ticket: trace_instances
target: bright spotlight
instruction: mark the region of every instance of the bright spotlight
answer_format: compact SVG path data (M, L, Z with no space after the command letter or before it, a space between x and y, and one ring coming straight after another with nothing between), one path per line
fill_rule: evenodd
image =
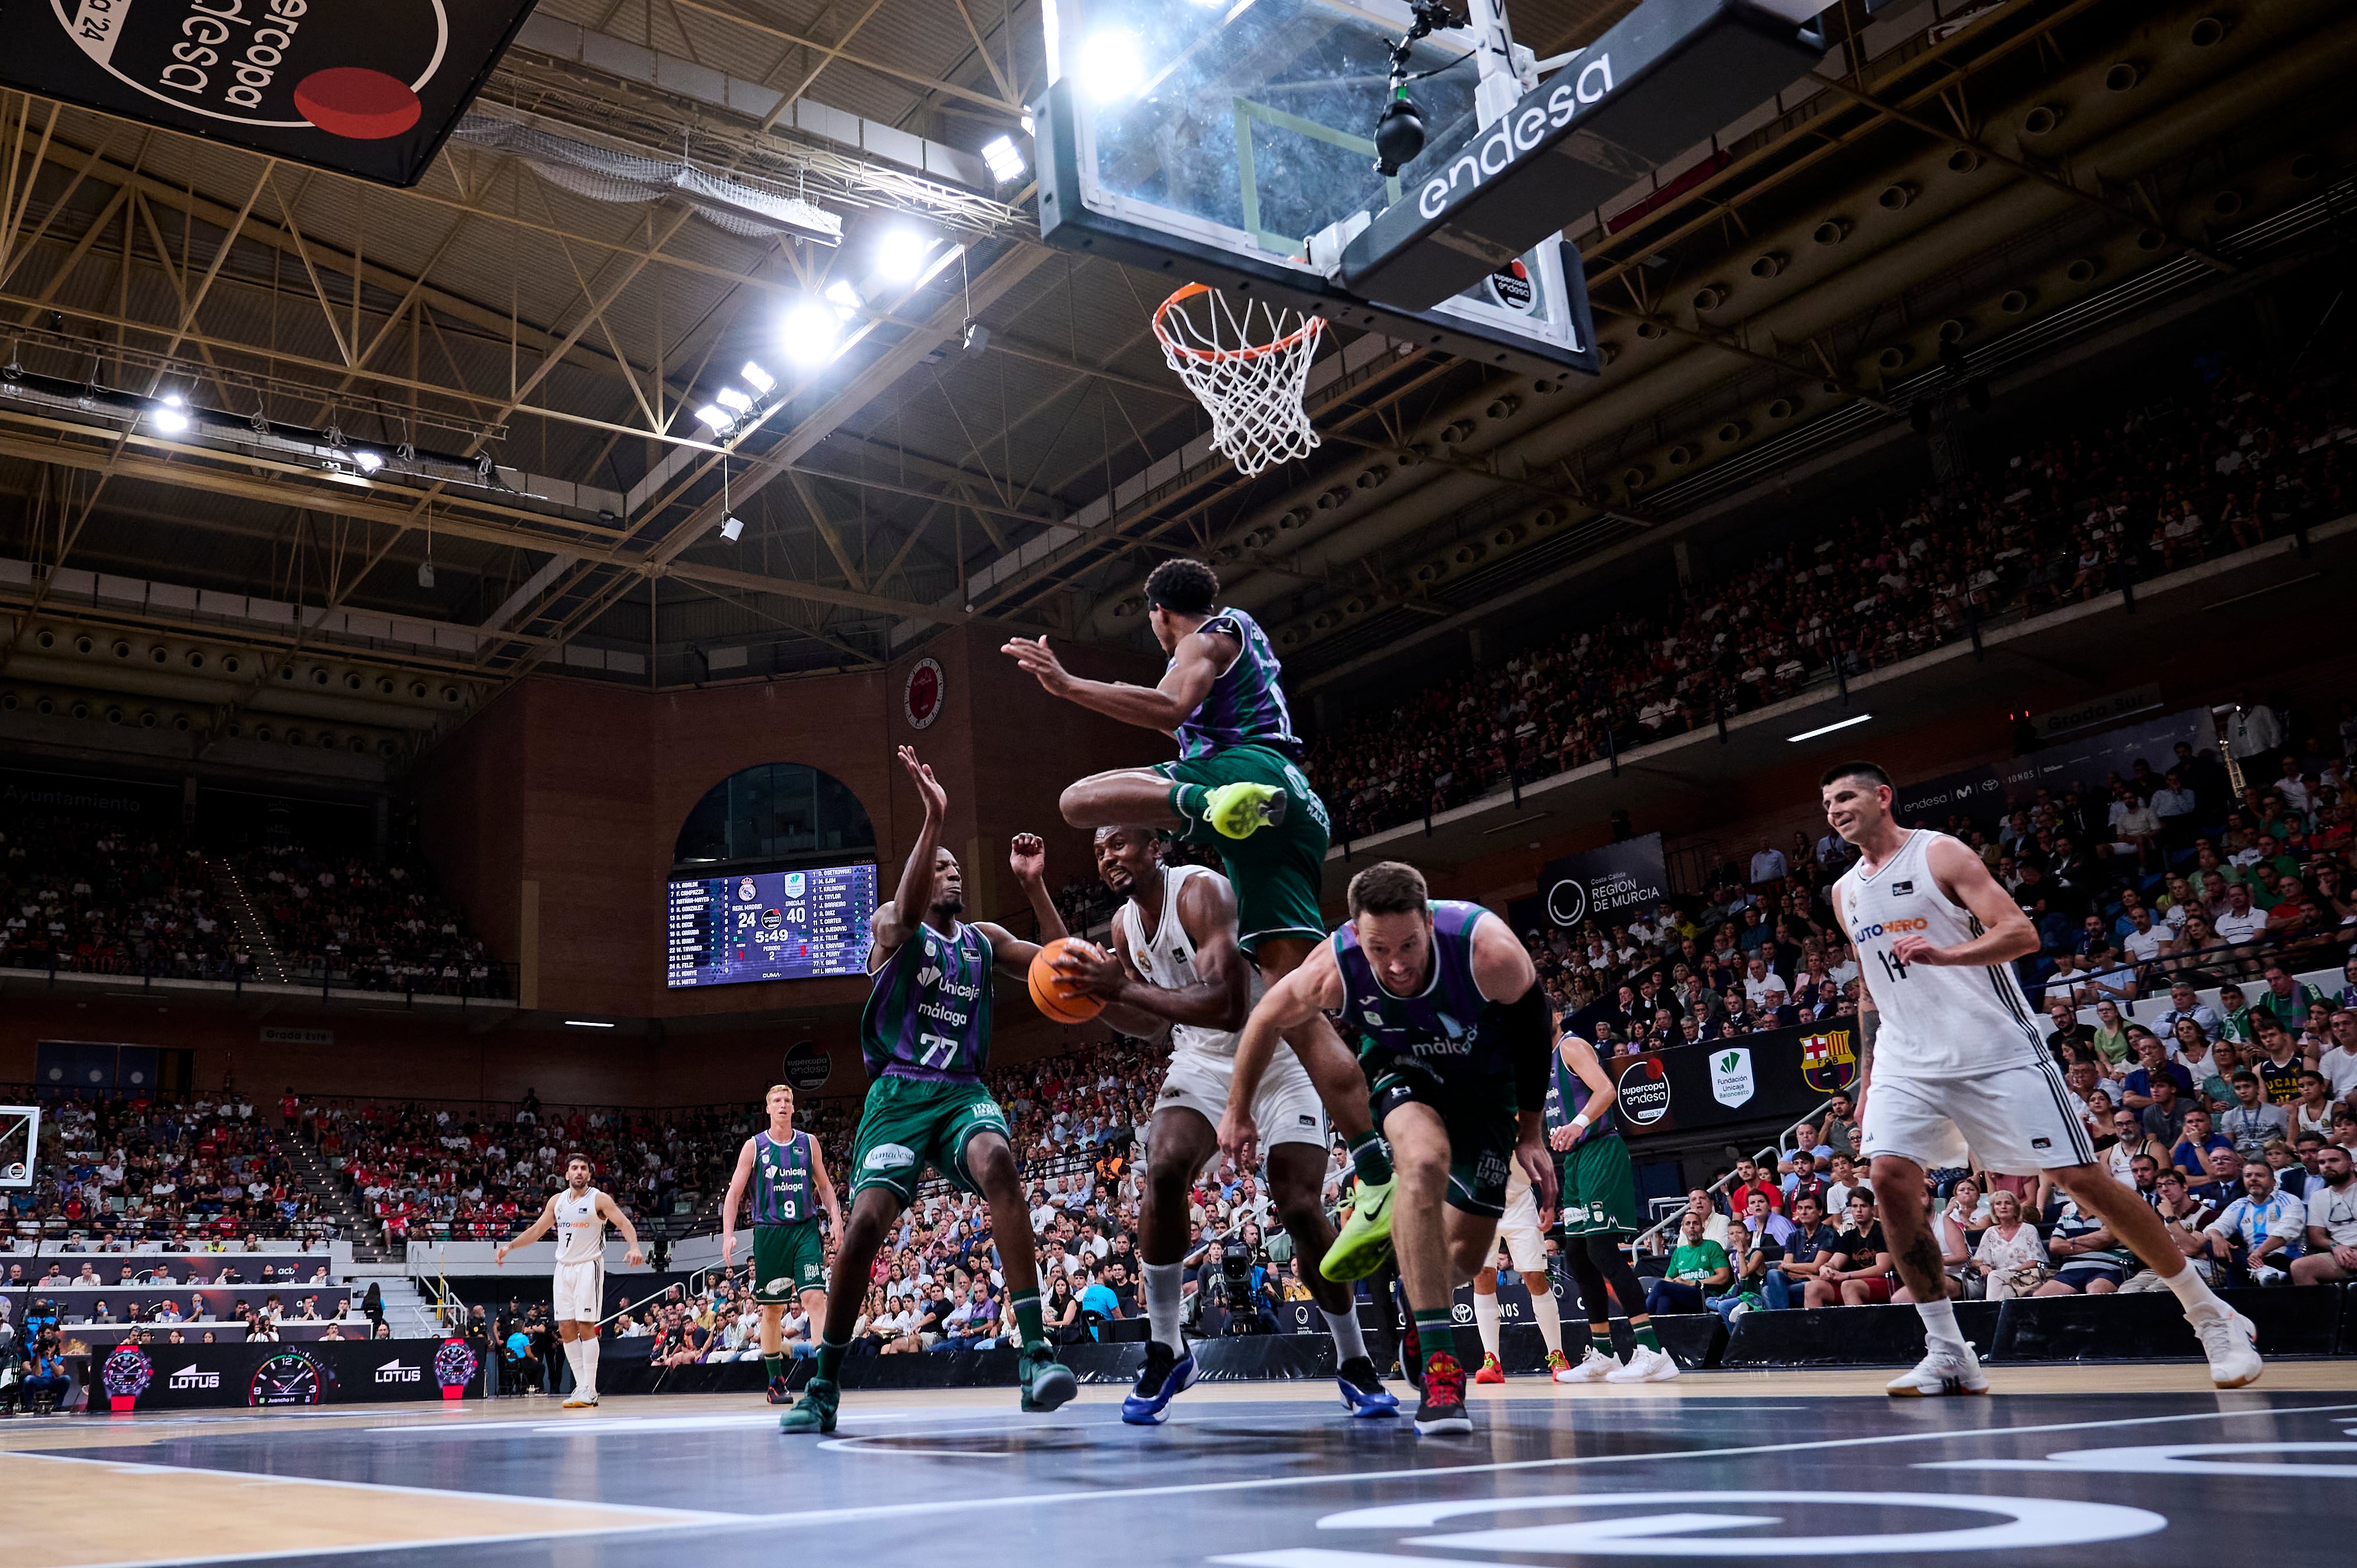
M743 532L744 525L741 520L732 514L725 517L718 531L723 539L731 543L737 542Z
M153 413L153 422L158 432L167 435L179 435L189 429L190 422L184 409L183 400L178 393L167 395Z
M886 232L877 247L877 263L878 273L891 281L904 283L914 279L921 270L926 257L933 242L930 237L912 228L895 228Z
M382 454L370 449L355 449L353 456L355 465L363 475L373 475L385 466L385 458Z
M716 435L724 435L733 428L736 421L726 411L716 405L708 404L695 411L694 418Z
M780 330L784 349L791 360L804 365L823 363L831 357L840 335L841 322L835 310L818 299L805 298L788 309Z
M748 360L740 370L740 376L755 389L756 393L761 396L767 396L776 388L776 380L757 362Z
M744 392L735 387L726 387L716 393L716 402L721 406L738 415L750 412L753 401Z
M1024 174L1028 166L1022 155L1009 136L1003 134L982 146L981 154L994 178L1002 183L1011 182Z
M838 279L827 285L823 292L824 297L834 305L837 317L846 323L854 317L864 306L863 298L856 288L846 280Z
M1110 28L1092 35L1083 43L1080 60L1081 73L1092 95L1100 102L1113 102L1134 94L1144 83L1146 76L1135 34Z

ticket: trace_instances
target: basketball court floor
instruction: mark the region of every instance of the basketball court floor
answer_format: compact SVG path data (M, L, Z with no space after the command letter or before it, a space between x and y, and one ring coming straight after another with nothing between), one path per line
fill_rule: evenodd
M2134 1562L2140 1568L2348 1563L2344 1520L2357 1511L2357 1363L2276 1363L2261 1391L2215 1393L2195 1365L1997 1370L1998 1398L1899 1403L1879 1393L1884 1372L1693 1373L1670 1385L1562 1390L1533 1378L1476 1391L1474 1435L1419 1441L1405 1422L1352 1423L1308 1384L1202 1386L1158 1430L1122 1426L1116 1388L1096 1387L1053 1416L1019 1415L1011 1391L852 1395L834 1439L788 1441L748 1396L617 1398L597 1412L565 1412L537 1398L450 1406L23 1420L0 1427L0 1538L15 1568L254 1560L611 1568L656 1563L1019 1563L1030 1568L1212 1563L1269 1568L1375 1568L1611 1559L1844 1559L1931 1554L2016 1565Z

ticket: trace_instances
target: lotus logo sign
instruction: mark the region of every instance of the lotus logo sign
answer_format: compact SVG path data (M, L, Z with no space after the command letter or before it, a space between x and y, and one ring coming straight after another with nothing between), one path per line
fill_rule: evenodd
M1748 1047L1736 1047L1715 1052L1710 1058L1710 1074L1713 1097L1719 1103L1731 1109L1741 1107L1753 1097L1756 1086L1751 1053Z

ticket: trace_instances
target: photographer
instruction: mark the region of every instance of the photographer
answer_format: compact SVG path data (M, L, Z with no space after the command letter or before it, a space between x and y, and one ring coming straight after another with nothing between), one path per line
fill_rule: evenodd
M70 1391L72 1382L66 1368L59 1334L55 1327L46 1327L34 1337L20 1367L19 1390L23 1409L31 1412L46 1395L51 1411L61 1408Z

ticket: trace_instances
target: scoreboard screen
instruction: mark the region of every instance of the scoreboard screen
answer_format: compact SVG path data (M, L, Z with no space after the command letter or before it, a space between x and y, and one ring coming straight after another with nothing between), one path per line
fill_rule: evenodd
M871 922L877 903L877 867L873 862L670 882L667 901L667 986L673 988L864 974Z

